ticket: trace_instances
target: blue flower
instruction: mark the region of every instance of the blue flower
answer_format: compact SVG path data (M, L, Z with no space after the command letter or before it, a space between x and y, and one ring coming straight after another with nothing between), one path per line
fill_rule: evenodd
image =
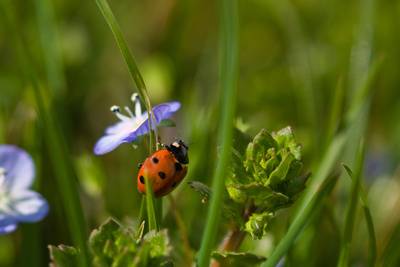
M15 146L9 145L0 145L0 234L10 233L16 229L18 223L23 222L37 222L46 216L48 212L48 205L45 199L39 194L29 189L33 183L35 170L32 158L23 150Z
M105 154L113 150L121 144L124 143L128 143L134 141L138 136L143 135L149 132L148 120L148 116L147 112L142 113L139 98L137 94L133 94L131 99L134 103L135 109L134 115L128 106L124 108L129 116L122 114L118 106L112 106L111 110L117 117L121 121L107 128L104 136L99 139L95 145L94 152L97 155ZM170 118L181 106L179 102L174 101L157 105L152 110L155 117L155 122L152 120L152 128L159 124L163 120Z

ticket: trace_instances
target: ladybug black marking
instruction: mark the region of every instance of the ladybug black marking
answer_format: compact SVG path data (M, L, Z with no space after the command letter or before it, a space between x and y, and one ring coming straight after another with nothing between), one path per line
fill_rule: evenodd
M143 176L139 176L141 177L139 178L141 183L144 184L145 184L144 177Z
M165 179L166 178L166 174L164 172L160 171L159 173L158 171L158 174L161 179Z
M183 164L187 164L189 163L188 154L188 147L183 141L179 140L178 142L175 142L168 146L167 144L166 149L172 153L178 162Z
M178 172L182 170L183 169L181 164L177 162L175 164L175 170Z
M152 159L153 163L157 164L159 161L159 159L157 157L153 157Z

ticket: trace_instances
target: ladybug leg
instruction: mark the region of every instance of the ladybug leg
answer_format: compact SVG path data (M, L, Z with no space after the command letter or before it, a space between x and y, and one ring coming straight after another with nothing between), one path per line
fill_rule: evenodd
M138 167L139 170L143 165L143 163L139 163L137 167Z

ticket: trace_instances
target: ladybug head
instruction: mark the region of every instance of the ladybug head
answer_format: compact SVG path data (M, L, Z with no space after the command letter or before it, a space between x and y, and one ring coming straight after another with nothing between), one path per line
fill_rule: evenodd
M179 140L174 142L170 145L168 145L166 146L167 150L171 152L174 155L178 162L182 163L183 164L187 164L189 163L188 154L188 147L183 141Z

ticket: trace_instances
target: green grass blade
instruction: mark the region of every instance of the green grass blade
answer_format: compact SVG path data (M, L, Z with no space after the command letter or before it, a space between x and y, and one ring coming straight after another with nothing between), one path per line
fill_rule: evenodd
M351 244L353 235L353 231L356 218L356 210L357 204L359 197L359 190L360 186L365 153L363 143L360 143L358 151L356 156L355 167L355 173L353 176L351 188L350 201L347 208L345 219L345 225L342 238L342 242L339 260L337 267L343 267L348 266Z
M34 93L40 119L45 132L45 136L48 142L48 151L52 162L51 162L54 167L59 190L66 213L70 234L71 235L75 245L79 248L82 253L82 257L79 257L80 265L83 266L90 266L89 253L86 242L88 233L82 207L80 203L77 181L78 181L75 169L74 169L72 160L68 151L62 132L53 117L51 116L52 112L46 108L41 91L37 84L33 85Z
M365 219L367 225L367 229L369 237L369 247L368 266L371 267L375 266L377 256L376 237L375 232L374 225L368 203L367 195L363 186L361 182L359 185L359 189L360 199ZM351 170L348 166L344 165L343 165L350 178L353 179L354 176Z
M55 177L63 206L67 217L67 225L74 244L81 250L83 256L79 258L79 266L90 266L89 253L86 242L87 238L87 233L86 224L81 206L76 182L77 180L76 173L61 131L57 123L52 116L52 111L45 105L35 70L28 52L27 47L23 46L24 42L20 32L16 27L16 19L10 1L1 1L1 9L10 30L11 37L15 44L18 60L23 73L23 77L32 87L34 91L35 99L37 105L39 120L44 131L47 147L51 162L54 167Z
M95 0L103 16L110 28L112 32L126 64L132 79L136 86L139 94L148 112L149 118L154 117L152 113L151 104L144 81L140 73L134 58L128 46L120 28L114 15L107 1L105 0ZM150 149L150 153L158 146L157 133L150 131L149 145ZM149 120L149 126L152 130L151 124L153 120ZM155 132L157 127L154 127Z
M223 197L224 185L224 180L229 162L232 142L233 130L233 122L236 102L238 61L238 39L237 35L238 27L238 5L237 0L221 0L219 9L220 19L220 70L221 98L222 102L221 107L221 121L218 138L221 143L221 152L214 175L212 189L214 193L211 200L202 241L198 257L198 263L200 267L204 267L209 265L211 250L215 241L215 238L218 225Z
M342 78L339 78L339 79L338 83L334 92L334 96L332 100L329 118L328 122L326 138L325 139L325 143L328 144L332 141L339 127L341 119L341 112L343 108L344 96L344 88Z
M331 144L326 153L315 176L313 181L307 189L306 193L302 200L302 205L297 212L294 219L287 232L268 259L261 267L272 267L276 265L284 254L285 254L296 239L314 212L320 204L322 199L328 192L326 189L332 181L328 177L340 154L343 150L346 139L345 133L337 136Z

